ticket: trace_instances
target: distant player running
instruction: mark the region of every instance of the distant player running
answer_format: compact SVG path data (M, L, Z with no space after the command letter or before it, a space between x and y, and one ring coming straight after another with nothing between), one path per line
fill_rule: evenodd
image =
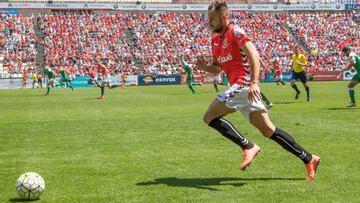
M273 65L273 71L275 75L275 81L278 86L279 86L279 82L281 83L284 88L286 85L285 81L283 79L282 70L279 62L277 61L279 60L274 60Z
M309 86L307 84L307 76L305 70L305 68L307 64L307 59L304 55L299 53L299 48L295 46L294 53L292 56L293 70L292 76L291 83L292 88L296 91L295 99L297 100L299 97L300 93L301 93L296 84L296 81L299 80L301 81L307 93L307 101L309 102L311 101L310 90Z
M50 92L50 89L51 87L54 88L54 84L55 78L56 77L55 74L51 68L47 66L46 68L45 66L44 73L48 78L47 89L47 94L46 92L45 96L48 96Z
M28 73L29 73L27 69L23 69L22 72L22 83L23 81L22 85L24 89L26 88L27 84Z
M104 99L105 87L107 86L110 90L111 88L111 81L110 74L107 68L104 64L99 61L97 65L97 69L100 75L98 84L101 90L101 96L97 98L100 99Z
M352 69L354 66L356 73L348 85L349 90L349 94L351 101L349 105L347 107L351 108L356 107L355 94L355 92L353 88L360 82L360 57L351 50L351 48L346 46L342 49L342 53L346 56L349 57L349 60L346 65L345 69L341 70L343 71Z
M70 87L72 90L73 92L74 90L74 88L72 86L71 81L68 75L68 71L65 68L61 67L59 73L61 76L61 83L66 85L66 87Z
M121 82L120 87L122 87L124 89L126 85L128 77L126 73L124 71L121 76L122 81Z
M193 70L189 64L187 63L182 59L181 59L184 71L185 71L187 75L187 80L186 78L187 84L189 88L192 92L192 94L196 94L196 93L192 86L202 86L202 83L200 82L195 82L195 78Z

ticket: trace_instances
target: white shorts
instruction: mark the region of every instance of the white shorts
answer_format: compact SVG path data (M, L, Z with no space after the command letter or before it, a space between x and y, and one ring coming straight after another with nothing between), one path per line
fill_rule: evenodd
M214 76L213 79L213 81L218 81L219 83L221 79L220 76Z
M275 79L276 81L280 81L283 80L283 76L281 74L280 76L276 76Z
M98 78L98 82L102 85L110 84L111 83L111 79L110 75L106 75L108 76L101 76Z
M240 111L244 116L244 117L250 121L250 116L251 112L262 111L267 111L265 107L261 101L249 101L248 98L249 87L244 87L239 85L239 84L235 84L232 86L227 90L218 95L217 98L219 101L225 103L225 104L228 108L233 109L237 111Z

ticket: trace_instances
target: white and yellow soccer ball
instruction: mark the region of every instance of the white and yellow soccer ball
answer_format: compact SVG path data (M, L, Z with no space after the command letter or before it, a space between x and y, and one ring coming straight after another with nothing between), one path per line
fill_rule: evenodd
M38 174L34 172L29 172L22 174L18 179L16 183L16 190L20 198L28 200L32 200L39 199L40 195L44 192L45 188L45 183L43 178Z

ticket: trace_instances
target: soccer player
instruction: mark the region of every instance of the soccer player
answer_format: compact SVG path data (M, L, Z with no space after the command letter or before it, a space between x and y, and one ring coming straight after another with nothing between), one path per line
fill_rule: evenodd
M64 84L65 82L66 87L70 87L72 90L73 92L74 90L74 88L72 87L70 78L69 78L67 70L63 67L61 67L59 73L61 76L61 83Z
M104 94L106 85L109 89L113 88L111 86L111 81L110 74L107 68L104 64L99 61L98 60L97 69L100 75L99 79L101 80L98 83L101 90L101 96L97 98L100 99L104 99Z
M355 94L355 92L353 88L360 82L360 57L352 51L350 47L347 46L342 49L342 53L346 56L349 57L349 60L346 65L345 69L341 70L343 71L352 69L352 67L354 67L356 72L349 84L348 83L349 94L351 101L349 105L347 107L351 108L356 107Z
M240 166L240 170L245 170L260 151L260 147L250 141L242 134L228 121L223 118L225 116L236 111L240 111L250 122L254 126L265 136L276 142L289 152L301 159L305 165L307 172L307 181L315 179L317 167L320 161L319 157L310 153L300 146L289 133L277 127L271 122L266 109L260 101L259 76L260 68L259 55L253 44L241 28L236 25L231 24L228 17L228 10L226 0L213 0L208 8L208 14L210 27L214 34L212 37L212 50L213 60L209 65L202 56L198 57L197 65L201 69L211 73L218 73L222 70L226 73L230 80L231 87L219 95L213 100L204 116L203 120L211 127L218 131L225 137L237 144L242 148L243 161Z
M122 82L120 85L120 88L121 86L124 90L127 80L128 76L127 75L125 72L126 71L123 71L121 76Z
M296 91L295 99L297 100L298 99L301 92L299 90L296 84L296 81L299 80L301 81L307 93L307 101L309 102L311 101L310 90L309 86L307 84L307 76L305 70L305 68L307 64L307 59L304 55L299 53L299 48L295 46L294 53L292 56L293 70L292 76L291 83L292 88Z
M53 87L54 87L55 75L55 74L51 68L47 66L46 66L44 70L44 74L48 77L47 90L47 94L46 92L45 96L48 96L50 92L50 88Z
M187 63L181 58L181 63L182 61L183 68L185 71L187 75L187 80L186 78L187 84L189 88L192 92L192 94L196 94L196 93L192 86L202 86L202 83L200 82L195 82L195 79L193 70L189 64Z
M275 81L278 86L279 86L279 82L281 83L284 88L286 84L283 79L282 70L280 65L278 61L275 59L273 63L273 71L275 75Z
M38 85L39 83L40 88L43 88L43 80L42 82L43 76L41 72L38 72L37 76L38 80Z
M22 71L22 85L25 90L27 83L28 73L29 73L27 69L24 68Z
M32 85L33 90L34 88L38 88L39 87L38 82L37 74L35 70L32 72L32 81L33 79Z

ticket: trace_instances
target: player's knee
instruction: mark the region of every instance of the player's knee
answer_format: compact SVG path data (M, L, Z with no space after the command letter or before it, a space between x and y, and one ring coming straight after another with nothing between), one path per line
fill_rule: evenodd
M275 130L275 129L269 127L265 127L267 128L263 129L262 133L263 135L264 136L268 138L272 138L270 137L274 134Z
M208 125L209 125L211 121L215 118L217 117L213 115L212 116L211 112L207 111L204 115L203 117L203 121Z

